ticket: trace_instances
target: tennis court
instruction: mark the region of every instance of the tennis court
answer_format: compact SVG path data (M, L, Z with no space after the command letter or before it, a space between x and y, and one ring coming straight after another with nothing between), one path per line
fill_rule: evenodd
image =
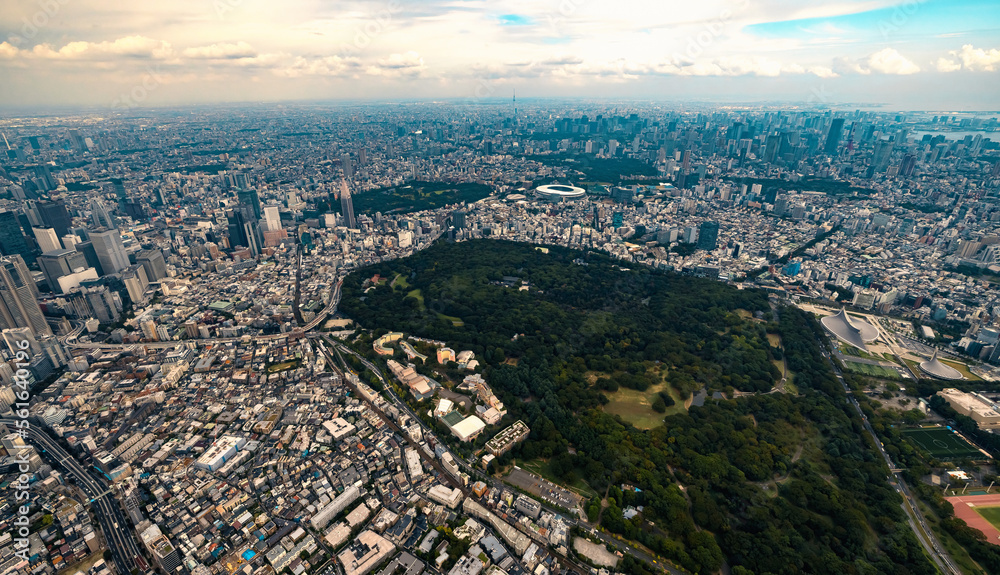
M956 433L943 427L927 427L923 428L901 430L902 434L919 447L926 451L934 458L948 460L965 458L980 459L985 457L983 453Z

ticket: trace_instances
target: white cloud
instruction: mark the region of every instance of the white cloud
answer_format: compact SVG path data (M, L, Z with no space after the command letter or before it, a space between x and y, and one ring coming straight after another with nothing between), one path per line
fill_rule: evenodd
M874 72L889 75L907 75L914 74L920 71L919 67L894 49L890 48L886 48L860 59L854 60L842 57L835 59L832 71L839 74L857 74L868 75Z
M409 51L405 53L396 53L392 54L386 58L379 59L375 65L368 66L366 70L367 74L375 76L394 76L417 75L426 69L423 58L416 51Z
M950 53L961 60L961 66L965 69L973 71L995 71L1000 63L1000 50L996 49L985 50L981 48L975 48L972 44L967 44L962 46L962 50Z
M113 57L121 57L145 59L165 59L173 56L173 49L168 42L136 35L98 43L83 41L70 42L60 48L55 49L49 44L38 44L30 50L19 50L21 55L47 59L91 59L95 60L106 59Z
M342 58L338 56L330 56L321 58L309 59L298 56L289 67L278 71L279 74L290 77L313 76L343 76L356 71L358 67L357 61L352 58Z
M224 59L251 58L257 55L256 51L246 42L240 41L236 43L218 43L205 46L201 46L188 48L182 52L185 57L196 59Z
M15 46L5 41L6 42L0 43L0 59L13 59L19 54L20 50Z
M962 68L962 64L951 59L942 57L937 60L936 65L936 69L940 72L952 72L960 70Z

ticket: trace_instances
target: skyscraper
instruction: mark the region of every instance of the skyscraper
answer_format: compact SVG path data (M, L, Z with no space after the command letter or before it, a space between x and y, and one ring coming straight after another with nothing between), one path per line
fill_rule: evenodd
M700 226L697 244L697 248L708 251L714 250L716 248L719 228L719 223L712 221L704 221Z
M261 205L258 193L255 189L247 189L245 190L239 190L237 193L239 203L250 206L253 210L254 216L259 221L262 217Z
M824 148L825 153L828 155L837 155L839 146L839 142L841 137L845 120L842 118L835 118L832 122L826 141Z
M44 228L34 227L33 231L40 250L43 253L62 249L62 246L57 235L55 230L52 228Z
M146 276L149 281L158 281L168 276L162 252L158 249L140 251L136 256L137 263L141 264L145 270Z
M57 238L68 234L71 227L71 218L64 203L60 200L58 201L40 201L36 205L41 221L46 225L55 229Z
M357 228L357 224L354 211L352 198L346 180L341 180L341 203L345 226L351 229Z
M20 327L28 327L36 337L43 335L51 335L52 331L47 324L36 299L37 295L37 290L24 262L18 254L0 258L0 328L4 329Z
M58 280L59 278L70 274L80 268L88 268L85 255L81 252L73 250L60 249L46 252L39 256L37 261L53 293L62 293Z
M353 179L353 168L350 156L351 155L344 153L341 158L341 161L344 177L348 179Z
M124 248L121 235L117 229L90 232L90 239L99 261L104 275L118 273L128 267L130 263Z
M5 255L20 255L24 261L32 261L33 257L31 247L22 232L19 220L16 213L11 211L0 212L0 254Z

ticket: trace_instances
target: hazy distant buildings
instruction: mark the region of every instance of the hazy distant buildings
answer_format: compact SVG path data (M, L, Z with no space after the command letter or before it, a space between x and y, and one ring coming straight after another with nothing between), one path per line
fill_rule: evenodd
M827 155L837 155L839 144L845 121L843 118L835 118L832 122L825 142L824 151Z

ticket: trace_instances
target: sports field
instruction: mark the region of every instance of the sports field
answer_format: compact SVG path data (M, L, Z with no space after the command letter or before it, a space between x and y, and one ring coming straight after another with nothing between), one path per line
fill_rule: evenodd
M976 507L974 510L996 528L1000 528L1000 507L994 506L992 507Z
M896 380L901 379L899 372L895 369L883 366L851 361L844 361L845 369L851 372L859 373L865 375L878 378Z
M965 521L970 527L980 530L986 537L986 541L994 545L1000 544L1000 534L992 519L986 516L995 516L1000 509L1000 494L993 494L985 495L961 496L946 497L945 499L953 505L955 516Z
M912 442L929 453L933 457L945 460L965 458L984 458L983 454L974 446L955 433L943 427L927 427L923 428L902 430L903 434Z

